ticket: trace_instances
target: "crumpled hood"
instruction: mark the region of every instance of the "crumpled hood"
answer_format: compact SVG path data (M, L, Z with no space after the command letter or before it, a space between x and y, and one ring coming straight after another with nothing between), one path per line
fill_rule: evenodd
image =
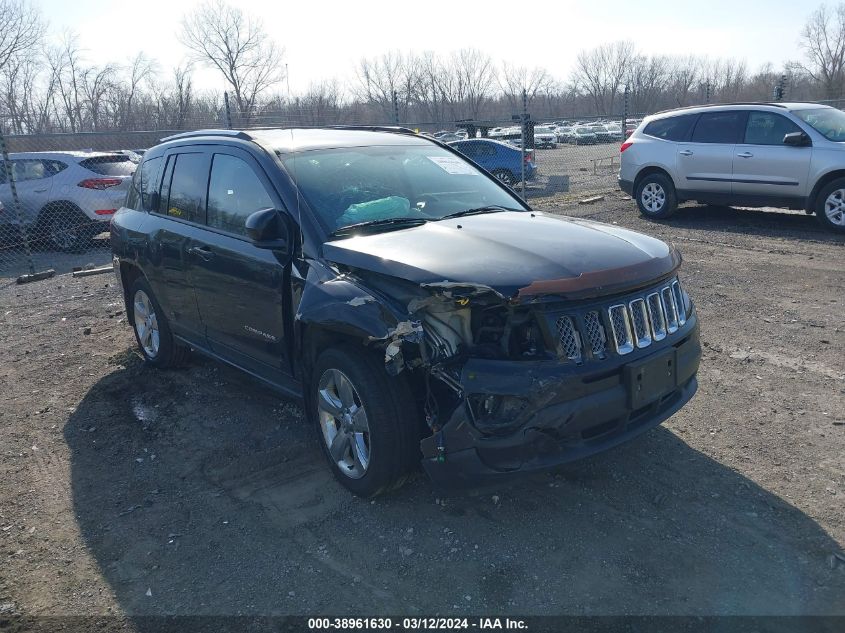
M423 285L443 288L466 285L488 287L507 298L525 299L539 295L559 295L571 298L602 295L646 284L672 272L680 265L680 256L676 250L660 240L611 225L536 212L501 212L433 222L407 229L328 242L323 246L325 258L335 263L400 278Z

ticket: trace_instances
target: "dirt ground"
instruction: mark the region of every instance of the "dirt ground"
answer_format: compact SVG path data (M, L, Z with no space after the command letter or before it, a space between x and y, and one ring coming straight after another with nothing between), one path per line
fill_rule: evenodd
M233 370L196 356L186 369L162 372L144 367L139 358L111 275L74 279L67 275L19 287L4 279L0 296L0 615L123 614L411 614L845 614L845 265L845 242L802 214L689 207L669 222L657 224L640 219L631 201L614 192L598 203L562 208L566 214L618 223L675 242L685 255L682 279L698 306L704 349L698 394L688 406L662 426L600 457L500 487L453 495L442 495L420 474L398 492L371 502L354 498L334 482L296 403L285 401ZM552 209L552 198L536 206Z

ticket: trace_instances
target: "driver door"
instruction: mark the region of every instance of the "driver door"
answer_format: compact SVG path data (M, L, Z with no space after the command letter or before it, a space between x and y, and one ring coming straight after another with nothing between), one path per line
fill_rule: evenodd
M232 147L220 147L212 156L208 188L206 228L194 242L191 252L190 276L208 343L213 352L263 376L267 370L287 370L288 364L284 334L285 312L285 264L279 261L271 250L256 248L246 236L245 219L256 211L269 208L282 209L281 201L261 168L248 152Z

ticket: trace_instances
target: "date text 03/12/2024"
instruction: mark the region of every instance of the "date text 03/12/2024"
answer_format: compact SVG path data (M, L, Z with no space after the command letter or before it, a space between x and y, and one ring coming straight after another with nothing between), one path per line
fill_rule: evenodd
M471 618L427 617L409 617L398 619L372 617L374 618L308 618L308 629L314 631L341 630L397 630L402 631L437 630L527 630L528 626L524 620L513 618L485 617Z

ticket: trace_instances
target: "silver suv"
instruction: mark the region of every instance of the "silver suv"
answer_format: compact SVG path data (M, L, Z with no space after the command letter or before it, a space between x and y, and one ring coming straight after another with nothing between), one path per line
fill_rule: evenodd
M645 118L621 148L620 188L634 197L642 214L653 219L672 216L680 202L694 200L701 203L757 207L778 207L803 210L808 214L815 213L823 225L833 230L845 233L845 113L832 107L809 103L745 103L692 107L664 112Z
M108 220L123 204L136 164L127 153L97 152L27 152L10 154L8 167L0 159L0 208L6 207L0 215L0 230L6 234L12 234L22 222L33 237L46 240L53 249L64 251L77 250L95 235L108 229ZM13 176L20 208L20 217L14 200L8 174Z

